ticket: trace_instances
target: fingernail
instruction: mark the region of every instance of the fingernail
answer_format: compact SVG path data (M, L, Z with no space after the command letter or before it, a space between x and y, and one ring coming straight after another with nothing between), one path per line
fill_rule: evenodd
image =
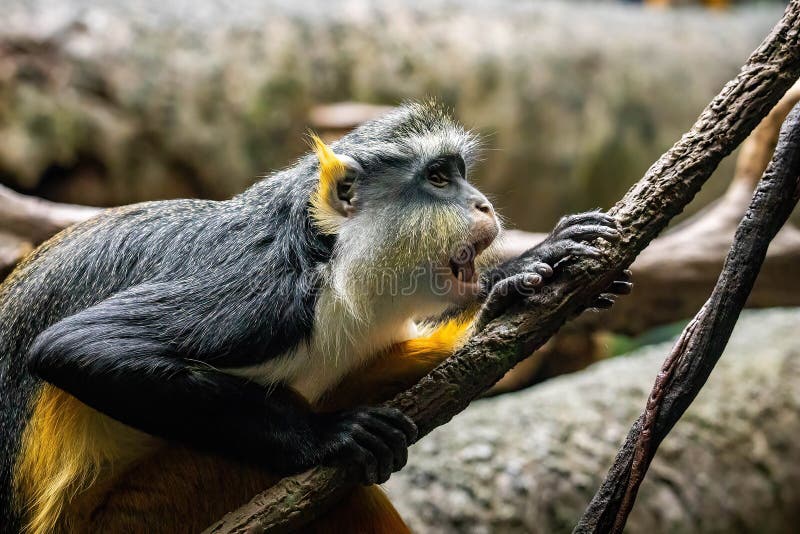
M537 274L528 274L524 279L525 284L530 287L534 287L538 285L542 282L542 277Z

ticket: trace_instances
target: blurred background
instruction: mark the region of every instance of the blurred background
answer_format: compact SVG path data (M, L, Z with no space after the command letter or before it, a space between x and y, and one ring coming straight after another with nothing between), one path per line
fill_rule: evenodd
M488 151L471 178L492 199L510 227L524 231L508 234L508 255L534 244L563 214L612 205L688 129L711 98L731 79L781 15L785 2L711 1L590 2L513 0L288 1L0 0L0 231L0 277L50 234L107 206L174 197L228 198L305 152L304 134L311 128L330 140L404 100L434 97L450 106L459 120L483 135ZM637 290L609 314L590 314L572 324L501 383L494 393L528 390L481 402L419 445L411 465L388 483L404 515L419 532L568 532L595 489L621 439L641 407L670 340L706 299L754 184L769 159L779 124L788 109L777 110L739 152L726 159L671 234L657 240L633 267ZM660 451L630 521L630 532L791 532L800 514L800 449L790 437L800 430L800 343L794 340L800 313L788 307L800 305L800 231L788 227L778 238L749 305L773 309L747 313L725 359L704 394ZM625 353L586 371L553 380L546 380Z
M711 97L732 77L783 11L780 3L738 5L727 8L652 9L638 4L505 1L300 2L296 1L170 1L4 0L0 32L0 181L18 190L53 200L104 206L171 197L226 198L243 190L260 176L293 162L306 148L303 136L307 129L338 130L404 100L434 96L452 107L460 121L484 134L490 151L474 178L515 227L546 231L563 213L611 205L688 128ZM346 103L368 104L374 108L329 109L324 106ZM725 185L719 181L704 192L706 200L717 196Z

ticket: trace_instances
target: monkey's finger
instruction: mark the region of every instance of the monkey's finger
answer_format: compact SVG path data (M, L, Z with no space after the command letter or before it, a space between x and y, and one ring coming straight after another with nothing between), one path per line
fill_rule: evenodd
M378 415L394 427L400 429L406 436L408 445L416 441L418 433L417 427L413 420L397 409L386 407L375 407L370 409L370 412Z
M501 315L503 310L507 309L507 305L503 304L508 300L503 300L498 297L492 298L492 293L484 304L481 310L478 318L475 323L476 332L482 330L487 324Z
M609 241L617 241L622 237L618 229L600 225L578 225L566 228L558 234L558 239L585 240L591 240L599 237Z
M362 481L364 485L371 485L376 483L378 476L377 460L371 452L365 448L352 437L348 437L345 445L347 454L363 469L363 477Z
M544 278L550 278L553 274L553 268L549 264L542 262L536 262L531 266L531 270L539 274Z
M614 305L615 301L614 295L608 294L602 294L592 302L591 308L599 310L603 310L611 308Z
M521 297L533 295L535 289L543 284L543 279L540 274L532 272L524 272L509 277L502 280L495 285L489 295L486 299L475 324L478 331L494 319L500 316L504 312L515 302L521 300Z
M376 483L382 483L387 480L393 471L394 459L391 449L379 438L360 425L354 425L352 428L352 435L356 442L371 453L376 462Z
M569 255L573 256L596 257L600 257L602 254L598 248L581 242L570 240L565 240L554 243L553 246L556 251L557 259L560 260Z
M361 423L367 430L381 438L386 445L392 450L393 458L393 470L398 470L405 466L408 456L408 442L404 433L387 423L378 418L371 418Z
M617 295L627 295L631 293L633 287L633 283L620 280L618 280L611 283L609 287L605 290L609 293Z
M500 283L504 286L504 290L508 295L530 293L534 289L542 285L543 281L542 275L538 273L524 272L509 278Z
M608 226L612 228L617 228L618 224L615 218L608 214L598 210L566 216L560 219L555 228L554 233L564 229L570 226L591 224Z

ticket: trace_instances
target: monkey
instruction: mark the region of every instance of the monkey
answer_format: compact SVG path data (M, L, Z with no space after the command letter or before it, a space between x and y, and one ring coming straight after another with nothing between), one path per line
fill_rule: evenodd
M497 262L501 222L491 203L467 179L481 154L478 135L461 127L439 103L405 103L388 114L364 124L330 145L311 135L312 150L290 167L272 174L230 200L159 200L110 209L55 236L35 250L0 286L0 528L5 533L96 532L198 532L283 477L317 465L347 462L357 469L362 484L331 511L316 519L307 532L408 532L406 525L378 486L404 465L417 432L413 420L381 403L416 383L464 343L471 333L532 294L556 274L565 257L599 255L595 240L617 241L621 235L614 218L598 210L564 218L545 241L514 260ZM605 309L632 287L624 274L590 305Z

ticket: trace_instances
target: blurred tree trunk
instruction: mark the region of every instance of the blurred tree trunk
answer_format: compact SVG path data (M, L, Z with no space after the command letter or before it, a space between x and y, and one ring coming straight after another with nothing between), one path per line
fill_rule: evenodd
M632 294L622 299L609 311L598 314L585 314L576 321L567 325L545 346L506 375L494 388L494 392L513 391L548 378L580 369L607 356L604 337L596 335L600 331L639 335L650 329L691 317L702 305L714 286L738 224L750 201L753 190L772 157L781 124L790 110L800 99L800 83L796 83L742 144L732 181L725 193L710 206L653 241L639 256L632 266L636 288ZM772 242L755 287L747 303L749 307L800 306L800 278L793 275L800 261L800 229L788 222ZM504 253L510 258L533 246L545 235L511 230L506 237Z
M491 154L472 177L494 199L501 212L520 228L546 230L564 213L610 205L644 172L651 162L670 145L747 56L780 13L780 6L735 9L723 12L642 9L639 5L515 1L453 3L448 1L340 2L334 10L324 0L248 2L234 9L224 3L187 1L5 0L0 35L0 181L20 191L64 202L108 206L158 198L195 196L221 198L238 193L259 176L292 162L306 147L302 138L308 126L335 127L336 119L313 112L318 104L345 101L394 105L403 99L434 95L450 105L465 124L486 134ZM701 192L706 201L715 198L724 188L724 177Z

